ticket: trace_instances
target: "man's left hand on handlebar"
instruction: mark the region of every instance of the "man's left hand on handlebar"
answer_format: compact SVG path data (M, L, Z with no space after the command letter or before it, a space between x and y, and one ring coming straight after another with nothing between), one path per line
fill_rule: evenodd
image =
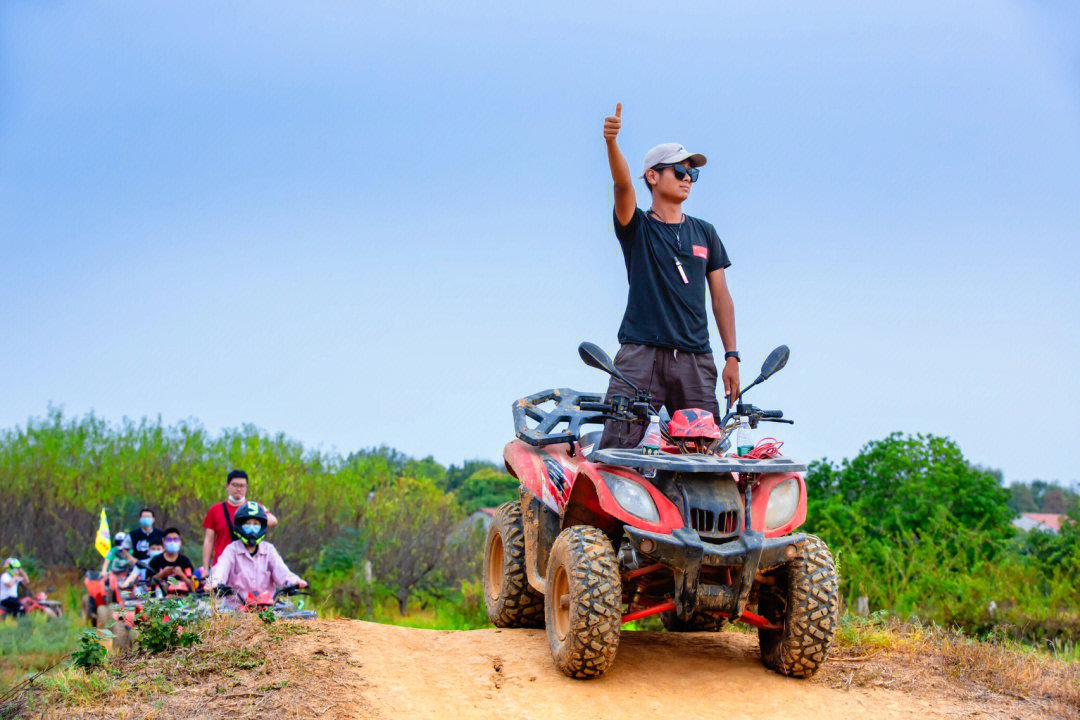
M728 409L738 400L740 383L739 374L739 364L737 360L733 358L727 358L722 374L722 379L725 390L725 395L727 402Z

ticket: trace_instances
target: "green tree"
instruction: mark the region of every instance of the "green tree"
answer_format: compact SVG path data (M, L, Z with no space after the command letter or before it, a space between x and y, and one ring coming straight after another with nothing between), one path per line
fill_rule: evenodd
M455 493L458 501L467 513L471 513L483 507L496 507L507 501L517 497L519 484L517 480L508 474L500 471L491 466L485 466L477 470L460 484Z
M1009 506L1011 511L1017 515L1029 512L1037 512L1038 508L1031 488L1028 484L1021 482L1013 482L1009 487L1010 495Z
M1013 534L1008 491L1002 487L994 473L972 466L950 439L928 435L904 436L898 433L866 445L859 455L838 465L825 461L812 464L806 478L810 497L806 529L822 536L841 560L842 589L849 599L866 594L875 606L893 609L922 602L925 597L939 597L950 580L969 573L972 567L997 557Z
M409 599L414 591L436 589L447 584L444 572L440 572L446 558L453 549L452 539L461 522L462 512L452 496L445 493L429 479L401 478L377 493L367 515L364 530L369 540L369 552L376 577L391 588L402 612L406 611Z
M1052 487L1045 492L1042 499L1042 505L1041 512L1048 513L1061 514L1067 512L1067 505L1065 495L1061 488L1056 487Z

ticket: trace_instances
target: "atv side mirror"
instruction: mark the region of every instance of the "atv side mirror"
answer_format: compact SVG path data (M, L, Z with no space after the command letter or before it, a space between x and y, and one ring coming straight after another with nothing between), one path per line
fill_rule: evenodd
M781 345L773 350L765 360L762 366L760 375L761 380L765 380L783 368L786 364L789 358L789 348L785 345Z
M608 355L599 347L593 343L589 342L582 342L579 346L579 355L585 364L604 371L610 374L614 373L614 366Z
M623 375L616 367L608 355L598 346L590 342L582 342L579 346L579 355L585 364L589 366L603 371L623 381L635 391L640 393L640 390Z
M761 372L757 378L749 385L742 389L738 398L739 403L745 393L777 372L785 366L790 354L789 348L785 345L781 345L773 350L767 357L762 365ZM734 409L724 417L724 424L733 415Z

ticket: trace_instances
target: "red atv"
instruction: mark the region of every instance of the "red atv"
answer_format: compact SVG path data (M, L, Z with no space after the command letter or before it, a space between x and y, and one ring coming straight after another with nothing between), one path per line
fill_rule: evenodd
M716 631L729 619L757 626L763 664L787 676L810 677L824 661L836 629L838 602L837 572L830 551L818 537L792 532L806 520L805 466L770 452L764 444L741 456L722 454L741 417L753 427L762 421L784 422L781 411L764 411L741 402L718 426L708 411L685 408L659 422L662 439L660 448L597 449L601 432L581 434L582 425L612 420L644 424L657 417L651 397L635 388L636 397L615 396L607 403L602 396L561 388L518 399L513 408L517 437L504 448L505 468L520 481L520 499L499 507L487 534L484 568L485 601L490 620L499 627L545 627L556 666L571 678L599 677L614 661L622 624L658 613L668 631ZM584 342L578 350L585 363L630 383L598 346ZM784 367L788 348L782 345L767 357L760 375L743 393Z
M40 612L52 618L57 618L63 616L63 606L61 602L49 599L47 593L43 592L32 593L25 585L20 584L19 588L20 592L19 601L22 608L22 614L27 615L34 612ZM8 615L6 608L0 607L0 620Z

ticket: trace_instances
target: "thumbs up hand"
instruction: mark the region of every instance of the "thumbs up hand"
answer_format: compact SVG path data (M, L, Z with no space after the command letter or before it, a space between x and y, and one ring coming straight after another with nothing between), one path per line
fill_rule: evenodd
M605 139L610 142L614 142L621 128L621 103L617 103L614 115L605 118L603 134Z

